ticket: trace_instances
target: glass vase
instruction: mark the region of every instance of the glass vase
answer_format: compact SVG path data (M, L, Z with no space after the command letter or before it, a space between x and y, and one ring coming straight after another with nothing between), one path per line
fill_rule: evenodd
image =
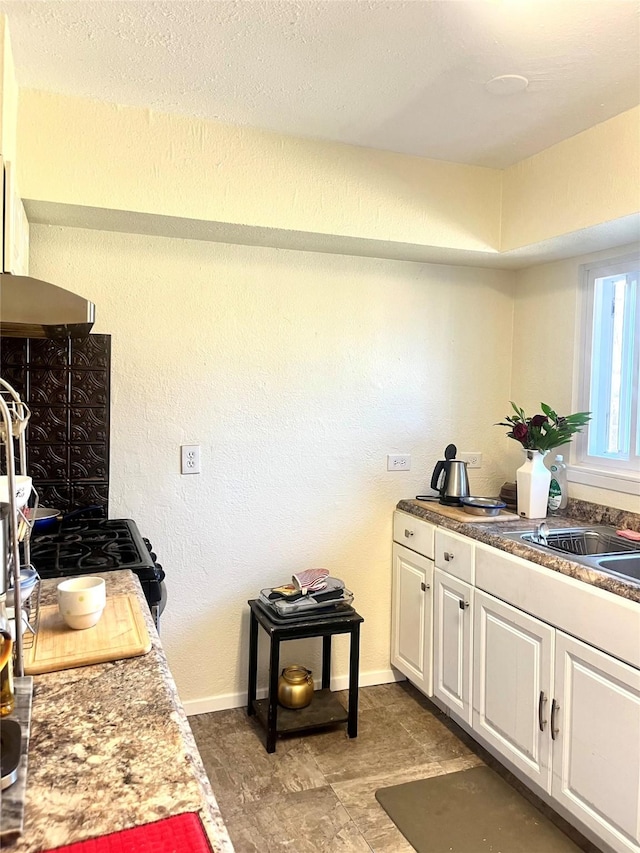
M527 518L545 518L547 514L551 473L544 463L544 458L548 451L525 450L526 458L524 464L516 471L517 493L517 510L519 516Z

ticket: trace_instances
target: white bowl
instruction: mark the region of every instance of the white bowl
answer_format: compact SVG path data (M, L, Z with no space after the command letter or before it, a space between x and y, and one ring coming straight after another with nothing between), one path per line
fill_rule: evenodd
M23 568L20 572L20 592L22 606L26 602L34 590L38 580L38 574L34 569L28 568ZM10 607L14 607L14 595L13 586L7 590L6 597L6 604Z
M104 608L91 613L80 615L64 614L63 618L65 622L70 628L78 630L86 629L95 626L101 617Z
M20 475L15 475L15 489L16 505L18 509L22 509L26 504L31 493L32 483L32 477ZM9 503L9 484L7 474L0 476L0 503Z
M59 583L57 587L58 605L61 614L66 621L68 615L76 617L95 613L104 609L106 601L106 587L104 579L91 576L80 576Z

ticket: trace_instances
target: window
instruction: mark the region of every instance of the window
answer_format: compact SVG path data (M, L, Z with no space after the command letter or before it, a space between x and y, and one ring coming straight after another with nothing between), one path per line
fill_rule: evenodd
M579 409L592 411L592 421L576 442L576 462L579 467L601 474L598 482L578 477L578 481L633 493L640 493L637 487L640 483L640 400L638 389L640 378L640 257L634 256L584 267L580 393Z

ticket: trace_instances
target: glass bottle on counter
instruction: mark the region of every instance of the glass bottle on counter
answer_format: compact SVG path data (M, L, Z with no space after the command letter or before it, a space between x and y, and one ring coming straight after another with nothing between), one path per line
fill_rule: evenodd
M6 605L6 592L0 595L0 717L8 716L13 711L15 704L15 700L13 680L13 658L12 653L13 645Z

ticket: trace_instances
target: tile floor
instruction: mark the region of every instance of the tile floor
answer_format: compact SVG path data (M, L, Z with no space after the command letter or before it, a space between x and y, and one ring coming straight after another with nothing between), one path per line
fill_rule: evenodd
M486 762L495 768L497 764L460 729L407 682L361 688L358 738L347 739L345 725L324 731L278 739L276 753L266 754L263 728L241 708L190 717L190 723L206 769L237 853L371 853L412 853L412 849L373 796L378 788L466 769ZM597 849L558 818L557 822L585 853L597 853ZM347 693L336 695L346 704Z

